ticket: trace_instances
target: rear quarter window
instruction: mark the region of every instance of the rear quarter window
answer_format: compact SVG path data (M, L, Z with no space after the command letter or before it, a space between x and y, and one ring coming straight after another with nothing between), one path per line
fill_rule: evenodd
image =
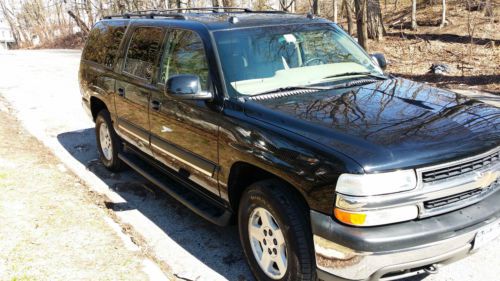
M135 29L132 35L127 52L126 59L123 71L137 77L150 80L154 71L155 63L160 52L164 35L164 31L162 28L150 27L140 27Z
M125 21L114 21L112 22L100 22L96 24L90 33L87 42L83 55L83 59L97 63L111 68L118 54L118 50L126 30L127 22Z

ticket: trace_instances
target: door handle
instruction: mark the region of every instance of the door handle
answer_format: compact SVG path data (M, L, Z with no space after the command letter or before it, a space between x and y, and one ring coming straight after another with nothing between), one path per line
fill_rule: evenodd
M151 103L151 108L156 111L159 111L161 106L161 102L156 100L152 100Z
M119 88L118 90L118 94L120 97L124 97L125 95L125 90L123 88Z

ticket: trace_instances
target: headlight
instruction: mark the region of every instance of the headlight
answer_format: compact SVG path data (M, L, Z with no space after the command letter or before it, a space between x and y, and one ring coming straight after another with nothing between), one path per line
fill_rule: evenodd
M334 213L336 218L340 221L346 224L357 226L369 226L382 225L405 221L411 220L417 218L418 214L418 207L414 205L410 206L406 206L391 208L367 211L358 212L346 211L335 207Z
M416 176L414 170L402 170L393 172L374 174L342 174L339 178L336 187L336 192L347 195L358 196L367 196L388 194L411 190L416 187Z
M417 218L419 211L417 205L411 205L385 208L381 207L374 209L358 209L355 198L363 197L363 201L370 201L371 197L375 201L379 200L386 195L415 189L417 185L416 173L412 170L402 170L387 173L369 174L342 174L339 178L336 187L336 191L340 197L350 197L352 206L348 208L338 202L343 202L343 200L337 201L334 211L335 217L340 221L346 224L357 226L369 226L382 225L411 220Z

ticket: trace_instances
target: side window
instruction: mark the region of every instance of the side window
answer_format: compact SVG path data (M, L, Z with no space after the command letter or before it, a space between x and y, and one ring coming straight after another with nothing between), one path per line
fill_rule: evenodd
M182 74L188 74L199 75L203 90L207 90L208 72L208 67L202 40L195 32L187 30L173 30L169 32L168 38L163 57L161 67L161 73L160 82L166 82L170 76Z
M135 29L129 44L125 62L124 71L138 77L150 80L152 76L157 57L160 51L164 32L163 29L154 27L140 27Z
M83 59L95 62L104 65L108 67L112 67L115 59L117 56L118 49L123 38L126 28L126 22L116 21L107 23L103 22L97 23L91 31L87 40L88 41L83 55Z

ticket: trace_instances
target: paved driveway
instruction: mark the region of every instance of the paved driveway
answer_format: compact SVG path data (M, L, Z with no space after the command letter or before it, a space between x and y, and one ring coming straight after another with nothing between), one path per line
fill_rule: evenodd
M143 179L130 171L118 174L109 173L97 161L93 124L86 116L80 105L80 94L78 88L77 75L80 52L64 50L44 50L40 51L12 51L0 54L0 93L13 107L17 112L17 116L28 130L53 150L77 174L89 182L101 187L104 194L109 187L110 202L108 207L114 209L122 224L130 227L131 233L139 234L143 240L143 247L152 253L178 277L193 280L253 280L240 249L236 227L217 227L205 221L171 198L151 186ZM491 281L500 280L500 240L496 239L492 244L473 256L443 269L439 275L428 276L425 280L478 280Z

